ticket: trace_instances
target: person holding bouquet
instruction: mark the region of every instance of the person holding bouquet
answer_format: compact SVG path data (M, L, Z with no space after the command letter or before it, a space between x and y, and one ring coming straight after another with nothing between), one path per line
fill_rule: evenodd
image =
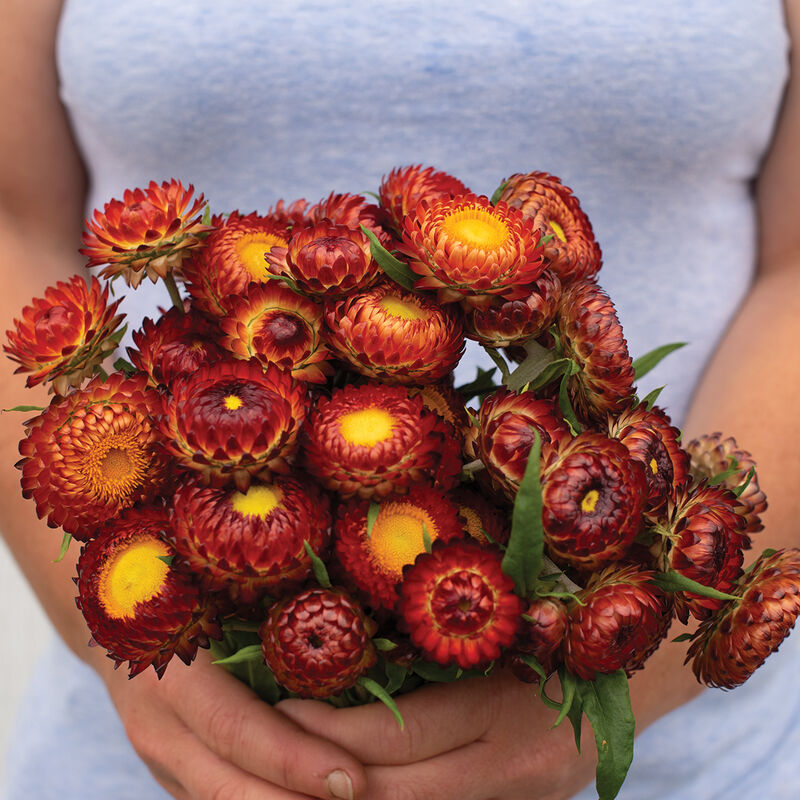
M626 0L592 3L570 0L533 11L510 1L488 10L455 3L360 4L328 10L315 3L227 8L203 1L186 10L158 0L112 9L91 0L48 1L34 6L10 2L2 35L2 92L6 108L0 177L0 237L5 255L3 313L6 324L40 289L84 268L77 254L83 217L127 188L174 176L202 188L216 208L248 211L306 195L314 201L333 186L364 190L397 163L432 163L488 195L504 175L536 168L559 174L575 189L592 220L604 253L602 282L614 298L634 354L675 339L692 344L661 367L662 399L687 441L703 431L729 431L758 457L759 481L771 500L765 519L772 547L796 546L798 461L786 402L800 387L795 347L800 301L800 82L793 44L800 39L800 3L738 2L644 10ZM41 668L17 739L7 796L234 798L446 798L567 800L590 783L595 765L590 733L578 757L566 725L550 730L556 716L541 704L535 690L504 675L423 688L397 700L406 724L402 731L380 703L348 710L294 699L270 708L200 652L190 671L173 661L160 682L151 670L128 682L99 648L87 648L88 631L74 604L75 548L56 566L57 542L19 495L17 417L3 414L3 533L62 638ZM630 682L640 737L632 774L620 797L704 800L731 794L789 798L799 777L789 752L800 742L800 707L793 699L794 635L761 674L728 698L705 693L682 663L686 646L667 643ZM145 286L129 299L142 317L168 302L158 290ZM4 382L2 408L18 404L22 380Z

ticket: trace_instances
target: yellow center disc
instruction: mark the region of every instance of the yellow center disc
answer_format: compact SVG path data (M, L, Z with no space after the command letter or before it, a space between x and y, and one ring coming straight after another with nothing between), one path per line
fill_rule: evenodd
M566 237L562 227L556 222L552 220L548 223L558 239L559 239L563 242L567 242Z
M584 497L581 502L581 508L584 512L589 513L593 512L595 509L599 498L599 494L597 490L591 489Z
M417 556L425 551L424 525L431 542L437 538L437 531L434 521L426 511L408 503L383 503L372 529L368 544L372 560L384 572L397 579L401 578L403 567L414 562Z
M658 465L656 460L654 457L650 459L649 466L651 470L651 472L655 475L659 474L658 473Z
M370 447L391 437L395 425L395 421L391 414L380 408L370 407L343 415L339 421L339 431L343 439L350 444Z
M277 235L260 232L243 235L236 243L236 251L244 267L252 277L259 281L265 281L270 273L264 256L275 246L287 247L287 241Z
M391 316L407 320L412 320L425 319L427 315L424 310L415 305L411 302L405 301L395 296L388 295L379 300L379 305Z
M103 566L99 578L98 597L106 613L113 618L134 618L136 605L149 600L161 591L170 568L160 557L169 557L171 553L167 545L157 538L145 534L134 537L123 545Z
M282 494L276 486L251 485L246 493L236 492L231 496L231 502L234 510L245 516L253 516L265 520L280 504Z
M142 430L132 429L111 434L92 442L90 448L83 454L79 468L86 481L87 487L92 494L104 501L123 499L142 485L150 460L148 449L142 441Z
M478 207L468 207L447 214L442 224L443 229L449 237L464 245L485 250L496 250L503 246L509 239L509 230L505 222L490 212Z
M226 409L233 411L238 410L244 404L241 398L235 395L227 395L223 400Z

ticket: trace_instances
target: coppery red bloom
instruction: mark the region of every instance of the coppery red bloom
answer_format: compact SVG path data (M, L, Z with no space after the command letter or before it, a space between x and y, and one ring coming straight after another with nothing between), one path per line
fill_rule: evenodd
M569 378L568 387L573 406L581 418L596 421L604 419L607 414L618 414L629 406L634 393L634 372L626 341L612 302L606 293L590 280L576 283L564 291L557 319L558 333L564 356L573 359L581 369Z
M632 459L623 444L597 433L583 432L549 459L543 472L542 489L545 541L552 558L582 570L594 570L623 558L641 529L645 484L643 469L640 463Z
M397 599L395 588L403 577L403 567L413 563L418 555L425 552L425 539L447 541L463 536L460 520L453 504L439 491L423 487L413 487L407 495L388 497L380 503L372 528L368 531L370 503L366 501L353 501L340 505L334 531L336 556L349 580L373 608L392 611Z
M398 249L410 259L409 266L419 276L414 289L436 289L441 302L462 301L469 306L487 307L495 296L511 300L528 297L530 285L538 279L545 267L539 242L540 236L516 209L511 209L504 202L493 206L487 198L467 194L455 198L423 199L417 204L415 212L404 219L403 244Z
M680 431L670 424L670 420L662 409L655 407L648 411L646 407L640 404L633 409L627 410L617 417L608 419L609 435L623 443L633 458L642 463L647 484L646 512L655 513L663 510L668 499L674 498L677 491L686 485L689 478L689 458L679 443Z
M300 475L275 477L271 484L252 482L246 493L230 488L205 487L188 481L174 494L171 535L176 551L206 590L226 593L235 604L253 605L265 595L278 596L290 588L299 586L311 573L311 560L303 544L306 540L316 554L324 554L330 541L331 517L328 500L315 483Z
M521 620L522 602L513 590L513 581L501 570L501 555L496 549L483 547L473 541L435 542L430 553L420 554L413 564L405 569L399 592L397 611L414 644L419 647L425 657L442 665L455 664L464 669L484 666L499 658L503 650L513 643Z
M366 291L349 293L346 297L326 305L327 341L340 358L358 373L390 383L425 384L441 380L451 372L463 354L464 340L461 318L454 310L441 306L433 300L405 290L392 282L384 282Z
M21 319L14 319L14 330L6 331L8 342L3 348L10 359L19 364L15 373L31 373L26 380L26 386L31 387L48 380L52 382L51 390L63 396L72 387L79 387L117 346L118 338L115 334L125 314L117 314L120 299L108 305L108 286L102 289L97 279L92 276L89 284L78 275L45 290L44 298L34 298L29 306L23 307Z
M403 387L370 384L358 387L349 386L333 392L330 399L320 398L303 431L303 448L306 468L328 488L337 491L341 496L384 497L391 493L401 493L414 483L438 484L445 489L452 488L461 467L459 451L448 424L425 408L420 397L411 397Z
M267 265L272 274L284 276L294 282L300 291L319 298L339 297L353 291L365 289L373 284L384 275L372 259L369 240L360 230L323 220L319 223L296 230L289 241L283 246L275 246L267 255Z
M201 366L221 359L226 354L217 342L222 335L215 323L195 310L184 312L175 308L170 308L154 322L149 318L144 319L141 329L133 332L134 348L127 349L130 360L136 368L146 373L152 386L169 386L178 378L190 375L197 371Z
M38 517L46 519L50 528L59 526L79 540L91 539L101 524L138 501L151 499L161 488L167 475L167 460L156 450L160 435L156 418L160 412L160 399L146 384L146 375L126 379L122 374L112 374L105 382L99 375L83 388L52 404L41 414L28 423L26 437L20 444L23 496L35 500Z
M303 384L295 381L290 374L271 364L263 370L259 362L229 360L207 365L192 375L174 382L172 396L164 398L164 418L162 425L165 446L185 468L196 471L203 481L215 485L235 484L240 491L246 491L253 476L268 481L273 472L285 472L294 452L297 434L306 414L306 393Z
M691 473L697 481L711 479L736 467L734 472L723 479L719 485L732 490L739 487L749 479L749 483L739 496L736 510L746 521L743 537L745 549L750 547L750 534L763 530L763 524L759 516L767 509L766 495L760 488L755 470L750 478L749 472L755 469L755 462L749 452L738 447L736 440L732 437L723 438L721 433L717 432L713 434L701 436L691 441L685 448L691 460Z
M296 379L316 383L324 383L333 370L326 360L331 356L323 341L323 309L310 300L275 282L269 285L250 284L244 295L230 298L229 315L220 320L220 325L225 334L222 344L237 357L247 359L254 357L266 364L273 363L292 374Z
M548 329L555 317L561 297L561 285L557 276L549 269L544 271L528 289L528 296L517 299L509 300L501 298L493 299L491 304L485 308L472 308L467 311L465 317L465 325L466 335L487 347L499 348L511 346L537 337Z
M216 230L208 236L205 247L184 264L183 271L188 289L197 308L214 316L225 316L228 312L228 303L231 297L242 294L251 282L268 283L272 278L265 259L272 247L286 247L290 234L287 226L277 219L252 213L244 216L235 210L225 218L215 216L212 220Z
M377 653L370 637L377 627L342 589L327 589L315 588L275 604L259 632L262 642L262 650L266 663L282 686L303 698L329 698L354 685L361 676L377 662Z
M610 568L594 575L585 589L577 594L583 605L574 602L569 605L569 627L564 646L564 663L569 671L586 680L594 680L596 673L607 674L624 668L628 675L640 668L656 648L668 631L672 617L672 603L663 591L649 583L655 573L640 570L635 565L619 568Z
M203 245L202 235L213 229L202 223L201 214L205 201L202 194L193 200L194 186L184 189L181 183L173 179L160 185L151 180L147 189L125 190L122 201L114 199L105 204L103 212L95 210L91 221L87 220L83 240L84 246L79 252L89 258L87 266L106 265L100 275L111 278L121 275L129 286L136 287L146 275L154 282L181 266L190 251Z
M598 273L602 264L601 250L594 237L593 230L590 222L570 188L566 186L556 177L543 172L532 172L524 175L518 174L510 175L499 198L512 207L520 209L525 217L532 220L535 228L544 236L551 235L551 239L544 247L545 256L550 261L551 267L566 284L576 280L592 278Z
M354 231L358 231L362 225L375 234L384 246L388 246L391 239L390 235L385 231L383 225L389 221L385 212L377 206L367 202L363 196L346 193L333 193L307 210L307 215L310 225L324 222L345 226Z
M687 662L692 658L692 668L699 681L709 686L731 689L744 683L772 652L776 651L793 627L800 612L800 549L787 549L760 556L750 572L746 574L736 592L740 599L726 603L716 614L701 624L687 654Z
M520 631L509 659L510 668L518 678L528 683L538 683L541 676L519 656L526 655L533 656L548 676L555 671L561 661L561 650L568 628L568 614L566 605L558 598L538 597L528 603L521 622Z
M502 488L509 500L513 502L526 468L529 454L537 431L541 439L543 455L566 444L572 438L569 429L552 401L545 399L537 399L532 392L515 393L503 387L485 399L481 407L478 422L479 429L477 445L478 456L483 462L495 483Z
M463 445L470 425L470 421L462 395L448 383L439 382L422 386L409 387L408 392L411 397L419 396L422 400L425 408L436 414L452 427L455 438Z
M96 642L105 648L118 666L128 660L131 678L151 665L160 678L174 654L187 664L191 663L199 646L208 647L209 638L221 639L222 633L216 618L216 611L191 581L168 563L175 554L164 535L170 524L163 509L150 507L129 510L107 524L99 537L84 546L77 567L79 596L76 601Z
M382 179L379 191L381 205L390 215L393 228L400 233L404 218L416 208L418 202L423 199L431 200L452 197L468 193L468 190L460 180L444 172L435 171L434 167L423 168L422 164L394 169Z

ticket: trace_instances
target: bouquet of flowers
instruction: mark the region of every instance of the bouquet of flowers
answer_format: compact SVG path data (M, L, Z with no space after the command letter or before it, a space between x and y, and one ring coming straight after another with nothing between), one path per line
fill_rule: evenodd
M62 557L73 537L83 545L77 567L78 603L94 640L133 676L152 666L160 677L174 654L189 664L200 647L211 646L219 663L247 682L269 703L288 696L323 698L338 706L382 700L403 724L394 697L428 682L455 681L509 669L579 731L584 714L592 724L598 748L597 789L602 799L616 797L632 758L634 725L626 681L660 645L675 621L700 620L686 657L700 682L728 689L743 683L789 633L800 610L800 550L767 551L747 570L742 565L766 504L750 454L717 433L683 444L655 392L639 398L635 381L678 345L668 345L632 361L612 301L597 282L602 256L588 219L570 189L548 173L514 174L490 197L472 194L456 177L413 165L389 172L371 205L363 196L334 193L316 204L280 202L265 214L212 214L203 198L174 180L127 192L88 220L82 252L105 280L75 276L34 299L8 333L5 349L32 386L49 380L54 399L26 424L20 463L22 491L49 526L63 529ZM120 346L123 316L109 292L119 276L134 289L145 278L165 281L175 306L132 333L133 344L108 375L102 364ZM455 389L452 375L468 338L482 345L496 365ZM562 688L558 703L546 691L554 675Z

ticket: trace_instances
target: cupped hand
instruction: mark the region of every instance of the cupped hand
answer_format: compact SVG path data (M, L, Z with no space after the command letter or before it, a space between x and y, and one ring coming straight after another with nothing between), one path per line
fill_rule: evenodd
M585 722L581 756L577 754L572 729L568 721L553 729L556 713L544 706L538 695L538 687L520 682L512 675L502 672L487 678L468 679L448 684L430 685L396 699L406 725L402 731L387 708L380 703L340 710L316 701L286 700L275 706L310 733L326 737L366 764L366 800L566 800L592 780L596 761L593 737Z
M160 682L151 669L129 681L122 669L106 678L110 693L133 746L158 781L171 795L181 800L296 800L300 798L362 798L366 780L363 766L342 747L304 729L257 697L253 692L221 668L212 664L210 655L202 650L190 669L174 658Z

